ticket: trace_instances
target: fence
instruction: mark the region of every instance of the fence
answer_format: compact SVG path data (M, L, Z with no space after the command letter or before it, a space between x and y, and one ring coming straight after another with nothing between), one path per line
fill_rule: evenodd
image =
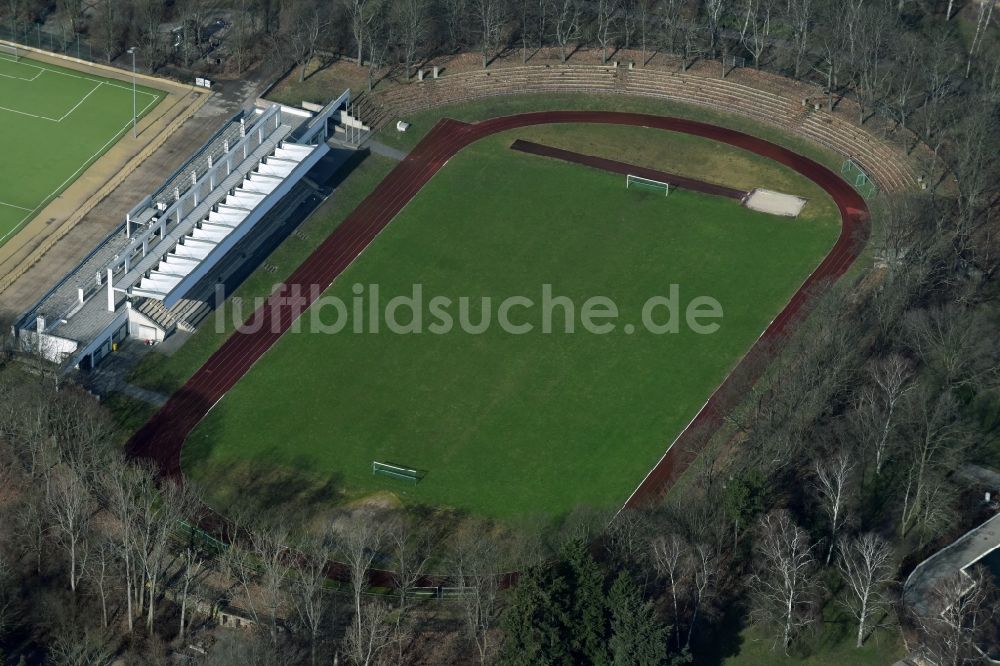
M82 60L98 63L108 64L109 60L107 52L82 39L78 33L74 34L64 30L60 33L54 33L43 30L41 24L30 22L14 22L6 21L0 23L0 39L35 48L69 56Z

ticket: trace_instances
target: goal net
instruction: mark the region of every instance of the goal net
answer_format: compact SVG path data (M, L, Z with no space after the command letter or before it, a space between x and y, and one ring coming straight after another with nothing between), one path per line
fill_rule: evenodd
M854 158L848 157L842 165L841 172L860 194L866 198L870 198L878 194L878 187L866 171Z
M418 470L413 469L387 463L376 461L372 461L372 468L373 475L382 475L410 482L416 484L420 479L420 474Z
M658 192L662 192L665 196L669 196L670 187L668 183L630 174L626 178L626 185L627 189L633 188L650 190Z
M16 62L19 58L19 52L16 45L0 43L0 59L12 60Z

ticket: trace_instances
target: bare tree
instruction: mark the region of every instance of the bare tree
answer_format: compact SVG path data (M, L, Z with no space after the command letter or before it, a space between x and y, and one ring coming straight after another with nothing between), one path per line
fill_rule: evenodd
M369 574L373 563L385 539L385 531L382 521L382 516L374 512L355 511L334 525L334 531L346 563L350 570L350 580L354 615L349 633L349 640L356 646L364 643L364 635L372 630L369 622L379 616L375 609L369 609L366 615L362 596L369 586Z
M933 610L929 615L916 618L920 632L921 646L933 661L941 666L959 666L964 664L981 662L981 655L977 647L995 612L997 601L996 587L981 565L971 569L969 579L962 572L957 572L935 584L929 606Z
M889 90L887 107L891 112L899 126L904 129L908 128L907 122L919 95L918 86L922 72L922 52L926 47L922 40L906 32L893 45L893 65L889 70L888 86Z
M658 574L666 579L670 588L670 593L673 610L673 632L675 634L677 650L681 650L681 616L679 599L683 593L682 587L687 581L690 555L688 544L681 537L675 534L654 538L651 544L653 562Z
M979 2L975 33L970 45L966 69L966 79L970 76L974 59L978 51L981 47L983 35L985 31L991 23L993 11L996 4L995 2Z
M131 464L123 459L117 458L110 461L101 479L102 494L107 498L109 509L119 523L117 546L123 565L122 575L124 582L126 605L126 615L129 631L133 629L137 606L141 610L142 589L140 564L136 556L141 499L154 492L154 475L148 467Z
M278 639L278 623L279 610L286 601L286 588L290 566L290 556L288 545L289 533L283 525L271 525L253 529L250 536L251 548L259 569L258 583L269 618L269 628L272 644L276 646Z
M4 634L9 626L10 620L14 615L16 580L10 566L4 558L0 557L0 637Z
M839 78L842 67L847 58L845 51L845 44L846 38L844 30L817 30L818 47L822 58L822 68L818 70L826 79L827 112L833 113L834 108L834 96L839 84ZM818 20L821 24L832 25L840 25L846 8L851 3L826 3L821 5Z
M299 0L287 6L287 15L282 23L285 28L279 42L284 53L294 61L299 68L299 82L304 81L308 67L314 58L319 41L329 22L325 15L320 10L323 4L316 5L308 0Z
M409 594L425 574L427 565L430 560L439 541L439 536L435 528L426 524L419 518L407 513L398 516L391 522L387 531L387 539L394 562L393 576L399 596L400 617L408 608Z
M815 14L813 4L814 0L789 0L788 5L788 18L792 31L792 35L794 70L794 78L799 79L802 73L802 66L808 54L810 46L809 39L812 27L815 20Z
M742 30L740 35L741 41L746 49L753 55L755 68L760 70L761 60L763 55L770 45L771 17L773 5L773 0L745 0L746 11Z
M24 17L22 15L26 4L25 0L6 0L5 5L7 8L7 13L11 23L11 35L17 34L18 31L16 27L17 23Z
M636 29L637 11L637 0L623 0L621 4L621 16L622 22L621 39L620 43L623 48L628 49L631 47L632 39Z
M246 548L234 547L225 550L221 562L221 567L224 574L234 581L234 588L238 589L241 607L246 610L254 624L260 625L259 596L254 593L260 575L251 549ZM232 534L240 534L239 520L227 530Z
M385 17L385 5L380 5L375 19L372 23L366 37L366 41L368 52L367 81L367 88L370 93L374 87L376 72L385 65L389 46L394 41L393 32L394 26Z
M47 538L51 530L47 514L47 505L41 495L34 493L27 493L17 514L14 529L17 541L25 555L29 555L34 562L36 574L41 574L42 570L43 558L46 553Z
M892 69L886 65L889 61L888 47L888 37L893 31L893 17L884 7L877 5L866 5L857 9L857 20L851 23L856 40L852 42L852 61L855 72L855 85L859 110L859 123L863 123L873 113L887 87L886 83Z
M107 664L112 663L115 650L106 636L84 627L73 627L66 632L56 636L48 651L48 662L54 666L73 666Z
M995 349L989 343L988 325L982 317L968 311L962 305L949 304L930 308L910 311L904 321L907 342L920 358L940 379L946 387L977 386L997 374L1000 363Z
M465 0L442 0L442 4L444 11L444 21L448 38L448 46L449 52L455 52L459 47L465 26L467 4Z
M915 512L913 519L913 529L918 536L918 548L923 548L932 539L940 535L950 526L954 525L959 516L956 509L957 503L957 492L941 470L935 469L928 476L924 485L924 497L919 511Z
M753 600L752 616L756 621L774 625L779 629L776 641L787 651L798 630L814 621L814 592L817 586L815 575L816 565L807 533L793 523L787 512L779 511L768 514L761 519L761 533L756 546L757 560L750 583Z
M356 66L361 67L363 63L363 56L365 52L366 41L372 25L379 13L380 7L380 0L341 0L350 20L351 30L356 44Z
M715 58L719 39L719 32L721 21L726 9L730 4L731 0L705 0L704 5L704 9L707 20L710 43L710 51L712 58Z
M981 214L993 195L999 171L997 152L988 146L995 145L1000 132L995 116L993 104L971 103L963 109L964 117L950 129L950 139L954 144L952 166L957 182L958 192L958 207L956 243L959 252L966 251L974 234L977 218L986 217Z
M507 20L506 11L506 3L502 0L473 0L473 8L480 27L480 40L483 69L486 69L493 55L499 48L504 26Z
M837 565L850 594L845 604L859 624L856 639L856 647L862 647L868 632L872 627L873 620L886 611L889 604L887 589L893 582L892 549L890 544L877 534L867 533L842 544Z
M115 573L114 569L117 561L115 545L109 540L105 538L101 538L96 545L92 545L87 570L87 574L93 586L97 590L101 605L102 627L106 629L109 625L108 597L110 582Z
M163 21L164 9L164 3L159 0L136 0L133 27L138 33L139 49L146 64L149 68L154 70L163 64L164 58L163 42L160 31L160 25Z
M94 4L96 16L92 29L96 40L104 51L106 61L109 65L122 50L127 31L129 18L128 13L129 5L115 0L96 0Z
M146 627L151 631L154 623L156 603L159 595L159 587L170 559L170 540L181 519L189 516L198 501L190 484L167 483L159 489L154 485L142 486L135 497L138 506L134 543L136 561L142 573L138 607L141 613L143 606L142 590L145 590Z
M267 18L266 14L262 17L261 13L256 10L264 9L265 3L254 0L236 0L232 4L235 11L235 15L230 35L228 39L233 54L232 61L235 65L236 73L242 73L250 63L253 56L261 43L261 18Z
M393 6L393 17L397 27L396 32L399 37L403 54L406 79L409 81L418 50L425 37L427 29L426 3L422 0L396 0Z
M847 487L851 480L854 467L846 452L842 451L832 459L820 459L814 463L815 487L821 507L827 518L830 528L830 541L825 564L829 566L834 550L839 531L846 519L846 513Z
M931 491L938 485L932 482L937 476L936 472L956 455L964 440L961 426L958 420L957 401L950 391L938 392L922 386L915 393L910 405L910 429L908 433L910 461L907 471L903 505L900 520L900 535L905 536L927 508L926 503L931 499Z
M658 12L661 21L660 25L662 33L662 47L668 52L675 55L678 51L678 36L686 33L686 28L683 23L681 12L682 6L682 0L662 0Z
M449 567L456 584L462 587L462 608L466 632L476 645L481 663L486 664L492 652L491 632L496 626L500 616L499 591L500 576L504 560L499 539L494 528L484 524L476 526L470 525L455 537L449 559Z
M528 59L528 50L529 40L531 36L531 30L530 26L535 24L535 17L532 15L538 6L537 0L518 0L518 31L521 43L522 60L522 64L526 64Z
M923 97L920 106L920 114L922 118L922 135L925 142L932 146L936 158L940 141L931 142L945 124L943 119L947 110L944 101L956 93L961 81L960 68L960 56L953 47L950 37L943 33L932 35L930 44L921 53L921 68L924 76Z
M346 637L346 645L348 652L356 666L368 666L379 663L384 651L394 639L393 626L388 620L391 606L380 600L371 600L363 603L357 615L353 618Z
M299 548L300 553L295 559L293 566L290 595L301 623L310 633L310 663L314 666L317 662L317 646L330 604L324 589L327 578L326 566L330 549L329 539L324 535L308 538Z
M614 29L620 17L620 4L619 0L598 0L597 4L596 23L596 38L602 49L602 64L606 64L608 57L608 46L617 37Z
M717 595L717 586L720 576L721 570L719 554L713 547L705 544L698 544L694 549L692 560L693 572L693 590L694 594L693 605L685 646L690 649L693 633L699 617Z
M72 469L65 468L54 477L47 505L59 543L63 546L69 561L69 578L70 588L74 593L83 575L86 558L86 541L89 534L89 521L95 505L90 493Z
M85 21L84 13L86 8L83 0L57 0L56 4L58 10L57 15L62 22L64 22L70 33L74 38L82 32Z
M610 556L627 567L637 567L646 564L650 555L648 537L650 527L645 512L633 509L625 509L616 514L605 531L605 546Z
M568 44L579 37L581 22L581 9L577 0L557 0L555 19L555 37L560 50L560 62L565 63L568 57Z
M877 390L873 392L863 392L861 409L869 416L869 422L874 428L872 446L875 456L875 474L880 475L893 430L897 411L904 397L913 387L910 381L912 374L912 366L906 358L898 354L892 354L873 363L870 367L870 375Z
M640 37L641 57L641 61L640 66L644 67L647 63L647 47L651 21L653 17L656 0L637 0L635 8Z
M180 640L184 640L188 626L187 612L188 602L191 585L198 579L205 567L205 560L201 551L193 545L188 545L181 554L180 573L181 598L178 636Z

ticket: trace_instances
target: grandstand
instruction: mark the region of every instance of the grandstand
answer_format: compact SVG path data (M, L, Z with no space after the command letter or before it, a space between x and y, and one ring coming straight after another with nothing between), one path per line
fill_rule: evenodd
M93 367L123 339L130 336L160 342L177 328L190 330L211 308L209 301L223 260L236 248L251 243L261 223L270 213L302 200L303 178L329 151L330 119L350 102L348 90L316 113L274 104L236 115L174 173L126 214L124 221L18 320L16 327L21 348L62 365L64 370Z

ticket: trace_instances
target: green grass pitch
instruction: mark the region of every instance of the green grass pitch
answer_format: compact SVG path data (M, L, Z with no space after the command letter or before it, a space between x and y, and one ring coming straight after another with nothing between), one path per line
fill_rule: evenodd
M511 151L508 144L523 134L513 132L484 139L454 157L327 292L351 304L353 284L379 284L383 303L421 283L426 300L434 295L502 298L520 294L539 301L543 283L579 304L595 294L612 298L621 312L614 332L606 335L533 332L515 336L492 326L483 334L414 335L309 333L308 313L300 333L288 333L214 409L188 440L183 453L184 473L202 485L214 505L302 503L320 505L393 495L404 503L443 506L508 519L535 514L559 515L579 505L614 507L621 504L830 248L840 230L836 216L793 220L750 212L732 201L676 190L668 196L625 189L624 177ZM712 296L723 305L722 327L715 335L626 333L624 323L640 323L640 311L647 298L666 294L671 284L679 285L682 306L696 296ZM372 460L412 467L425 475L416 486L372 473ZM654 141L667 136L646 129L637 140Z
M0 59L0 143L4 156L0 163L0 244L6 242L131 128L133 106L132 85L24 58L14 59L10 54L1 54ZM152 109L166 94L161 91L145 87L137 87L136 108L140 116Z

